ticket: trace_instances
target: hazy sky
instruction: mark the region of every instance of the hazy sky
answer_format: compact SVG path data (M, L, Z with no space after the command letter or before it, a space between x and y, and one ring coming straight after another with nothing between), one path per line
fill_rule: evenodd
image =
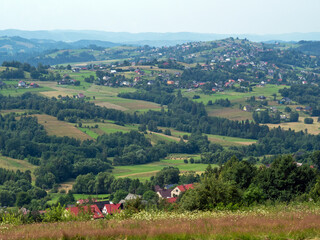
M216 33L249 33L260 34L302 32L320 32L320 0L156 0L31 0L2 0L0 6L0 29L44 30L63 29L86 30L100 30L118 32L191 32Z

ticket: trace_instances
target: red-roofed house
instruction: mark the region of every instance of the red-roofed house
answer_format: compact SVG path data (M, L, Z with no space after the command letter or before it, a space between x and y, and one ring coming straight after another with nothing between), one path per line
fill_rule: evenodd
M120 213L121 209L123 208L123 204L119 204L121 203L117 204L105 204L103 209L102 212L103 214L107 215L109 214Z
M171 197L175 197L180 195L182 193L180 192L185 192L187 190L192 189L194 188L193 184L188 184L184 185L180 185L175 188L171 191Z
M88 213L88 211L91 211L92 214L94 219L99 219L104 217L102 213L97 206L98 205L90 205L90 210L88 210L88 206L73 207L67 208L68 211L75 216L78 216L80 212L81 213Z

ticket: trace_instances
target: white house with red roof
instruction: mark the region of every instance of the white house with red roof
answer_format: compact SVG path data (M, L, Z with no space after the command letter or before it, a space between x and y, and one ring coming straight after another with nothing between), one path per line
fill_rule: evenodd
M19 81L18 86L21 87L26 87L27 86L26 82L22 81Z
M119 203L117 204L105 204L103 210L102 208L102 213L106 215L110 214L119 213L120 213L120 212L123 208L123 204Z
M171 191L171 196L172 198L175 197L179 196L181 193L194 188L194 185L192 184L188 184L184 185L180 185L175 188Z

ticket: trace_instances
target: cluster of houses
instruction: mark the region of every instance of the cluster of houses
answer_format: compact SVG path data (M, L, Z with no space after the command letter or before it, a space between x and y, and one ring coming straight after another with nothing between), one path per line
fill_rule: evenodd
M127 196L116 204L109 201L96 201L96 199L82 199L78 200L76 205L70 205L65 209L75 216L79 216L79 214L84 213L91 213L93 218L94 219L98 219L103 218L107 215L111 215L116 213L120 213L124 208L126 202L132 200L139 198L142 199L143 196L129 193ZM169 203L175 203L179 195L189 189L193 189L195 185L191 184L187 184L185 185L181 185L174 187L174 185L168 185L163 188L159 186L155 186L155 191L161 200L162 198ZM146 204L147 202L145 200L141 200L142 204Z
M25 88L38 88L40 87L37 83L31 82L33 83L28 83L24 81L19 81L18 83L18 87Z
M192 189L194 188L194 184L187 184L185 185L180 185L173 188L172 187L171 189L172 185L168 185L163 188L162 189L159 185L155 186L155 191L159 197L159 198L164 199L168 202L171 203L177 202L176 201L178 196L182 193L190 189Z
M84 199L81 199L77 201L77 206L69 206L65 209L75 216L79 216L79 214L84 213L92 213L93 220L94 219L98 219L103 218L107 215L111 215L117 213L119 213L123 208L123 204L121 203L115 204L109 201L97 201L94 199L90 200L93 202L89 205L90 201L88 199L82 200Z
M68 74L65 74L62 79L63 80L58 81L58 84L61 85L75 85L77 81L76 80L71 78Z

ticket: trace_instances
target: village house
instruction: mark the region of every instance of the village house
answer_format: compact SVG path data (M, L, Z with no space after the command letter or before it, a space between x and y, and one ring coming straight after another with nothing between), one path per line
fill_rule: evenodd
M157 186L159 185L155 186L155 191L159 197L160 198L171 198L171 193L172 189L163 189L159 186Z
M185 185L180 185L174 188L171 192L171 196L172 198L175 197L179 196L181 193L194 188L193 184L187 184Z
M138 198L142 199L142 196L140 195L133 194L129 193L125 198L126 199L122 199L119 203L123 204L124 203L127 201L133 200Z
M26 87L27 86L26 82L22 81L19 81L18 86L19 87Z
M89 213L89 210L92 214L94 219L97 219L104 218L103 214L97 206L98 205L92 205L88 206L82 206L70 207L66 209L68 211L75 216L77 216L82 213L84 214Z
M109 204L105 204L102 210L102 213L105 215L110 215L116 213L120 213L120 212L123 208L123 204L121 203L115 204L111 203Z
M246 105L243 107L243 111L249 112L253 111L253 110L252 106L248 105Z
M267 98L263 95L262 95L258 97L260 100L265 100Z
M279 102L279 104L290 104L291 103L291 99L287 97L282 98Z
M82 93L80 93L75 97L81 99L85 98L85 95Z
M32 88L39 88L40 86L39 85L35 83L31 83L29 86Z

